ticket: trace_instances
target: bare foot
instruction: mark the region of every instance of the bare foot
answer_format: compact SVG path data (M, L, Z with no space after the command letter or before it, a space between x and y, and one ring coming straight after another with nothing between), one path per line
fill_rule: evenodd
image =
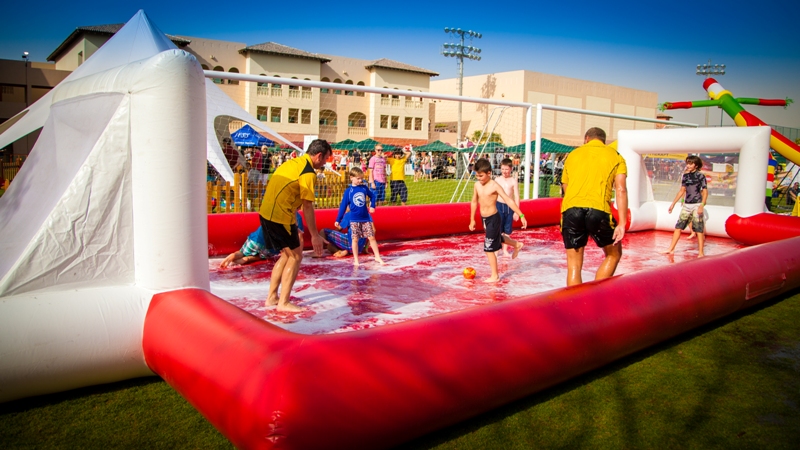
M696 237L696 233L692 232L688 237L687 239L690 240L695 238Z
M674 250L668 250L660 252L659 253L659 254L670 255L674 253Z
M698 256L698 258L701 258L707 256L703 253L699 253Z
M267 307L277 305L279 301L279 299L277 295L276 295L268 297L266 304Z
M337 258L341 258L347 256L348 253L347 250L341 250L334 253L333 256Z
M380 265L386 265L386 264L381 258L377 257L376 256L376 261L378 261Z
M499 277L494 276L489 278L488 278L482 281L485 283L493 283L499 281Z
M354 260L354 267L359 267L359 262L358 260Z
M305 308L300 307L289 302L284 303L286 304L279 304L276 309L280 312L300 312L305 311Z
M514 250L512 255L512 259L515 259L518 255L520 251L523 247L524 245L522 242L518 242L518 243Z

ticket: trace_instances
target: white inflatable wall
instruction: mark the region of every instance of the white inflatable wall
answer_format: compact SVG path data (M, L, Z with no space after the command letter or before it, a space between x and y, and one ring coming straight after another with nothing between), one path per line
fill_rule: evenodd
M674 208L672 214L667 213L671 201L655 201L651 185L642 158L643 154L664 153L701 153L706 154L729 153L740 153L734 207L708 205L709 220L706 224L706 233L715 236L729 237L725 230L725 223L731 214L747 217L763 212L765 208L765 188L768 160L770 127L755 127L739 128L727 127L723 128L641 130L619 131L618 150L626 161L628 169L628 196L631 221L630 231L654 229L668 231L674 230L680 211L679 207Z
M60 85L53 91L51 113L29 159L0 201L0 390L0 402L25 397L151 374L142 355L142 329L149 301L156 292L189 287L209 289L206 248L207 220L205 215L206 119L205 81L201 67L192 55L180 50L167 50L155 56Z

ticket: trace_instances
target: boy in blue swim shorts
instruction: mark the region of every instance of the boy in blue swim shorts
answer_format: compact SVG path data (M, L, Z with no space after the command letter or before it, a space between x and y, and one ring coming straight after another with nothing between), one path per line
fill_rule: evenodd
M274 256L278 255L281 251L267 247L265 240L262 227L260 226L248 236L245 242L240 250L229 255L221 262L220 268L227 268L232 264L245 265ZM301 248L303 244L303 235L304 229L302 217L298 211L296 216Z

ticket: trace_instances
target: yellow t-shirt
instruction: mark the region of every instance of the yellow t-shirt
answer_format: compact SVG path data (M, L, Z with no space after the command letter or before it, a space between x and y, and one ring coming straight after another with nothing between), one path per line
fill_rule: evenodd
M616 150L595 139L571 152L564 163L562 182L568 186L560 208L562 212L572 207L587 207L611 213L610 204L616 174L627 174L627 167L625 161Z
M278 167L268 182L260 211L262 217L273 222L284 224L288 232L290 225L296 223L296 212L304 200L315 201L314 186L316 175L310 156L305 155L286 161Z
M386 161L390 164L391 170L391 181L403 181L405 178L405 166L408 156L405 156L401 158L388 157Z

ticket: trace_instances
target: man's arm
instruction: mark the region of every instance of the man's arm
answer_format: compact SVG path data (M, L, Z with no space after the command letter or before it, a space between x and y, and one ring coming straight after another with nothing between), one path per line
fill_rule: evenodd
M619 224L615 229L613 234L614 240L614 244L621 242L624 236L627 223L628 213L628 201L626 181L627 175L625 174L617 174L615 178L615 191L619 220Z
M304 199L302 206L307 229L308 229L311 235L312 245L315 256L321 256L324 249L324 242L317 228L315 218L314 202Z

